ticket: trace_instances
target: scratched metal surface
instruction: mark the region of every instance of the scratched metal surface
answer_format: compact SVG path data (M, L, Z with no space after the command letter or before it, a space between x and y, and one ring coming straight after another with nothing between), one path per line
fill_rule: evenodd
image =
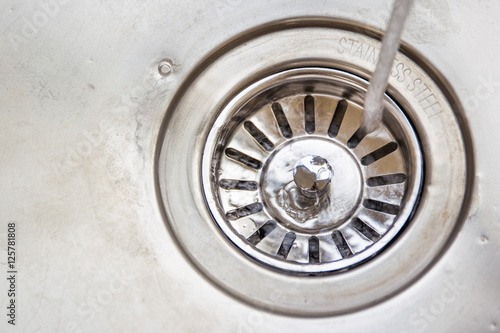
M121 1L7 1L0 4L0 246L1 279L5 281L7 223L13 221L17 224L18 297L15 328L7 323L7 283L0 284L1 330L11 332L159 332L241 332L366 331L417 332L422 331L479 332L496 331L500 322L500 268L500 214L496 206L500 185L497 166L500 161L498 138L500 87L498 2L437 1L417 0L403 35L404 41L424 55L449 81L461 100L473 136L476 170L475 187L468 217L453 244L427 274L396 296L368 309L340 316L311 319L282 316L250 307L220 291L190 265L174 242L165 225L157 202L154 184L154 153L161 122L174 93L196 63L235 34L276 19L308 15L328 15L353 20L380 29L385 26L391 6L390 1L273 1ZM158 75L158 62L165 57L174 60L173 72L167 76Z

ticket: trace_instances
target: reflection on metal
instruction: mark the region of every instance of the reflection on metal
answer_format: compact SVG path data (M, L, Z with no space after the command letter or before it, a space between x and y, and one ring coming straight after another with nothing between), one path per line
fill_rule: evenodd
M312 198L318 197L324 195L328 190L332 179L333 171L327 160L319 156L314 156L308 155L298 160L293 169L293 177L295 183L303 195Z
M168 226L195 267L223 290L237 298L258 307L290 315L320 316L338 314L374 305L404 290L433 265L452 239L467 210L473 167L466 123L457 121L461 116L460 103L436 70L414 51L403 45L396 57L388 88L382 130L366 136L357 135L369 73L373 71L380 43L375 33L347 21L319 18L304 18L273 22L254 29L225 44L194 69L168 108L158 145L157 168L158 190ZM307 156L319 156L327 160L334 173L327 193L314 198L306 197L293 180L293 169L298 161ZM228 184L256 184L256 190L229 189ZM270 299L277 292L284 297Z
M387 96L385 103L385 121L376 135L363 137L354 149L346 144L359 127L364 114L358 102L365 94L366 81L345 72L315 68L302 68L278 73L253 84L252 97L244 101L237 95L230 105L241 105L238 109L223 111L228 117L217 120L224 125L213 129L215 133L224 133L224 137L209 133L204 155L208 157L211 150L215 152L211 165L205 165L213 174L204 180L205 194L217 203L209 206L218 224L232 242L244 252L264 264L288 273L322 274L352 267L372 257L386 246L405 224L418 198L422 176L422 159L415 133L402 111ZM251 247L247 247L246 230L239 231L237 226L241 218L249 218L258 231L273 220L273 229L265 234ZM219 186L224 178L257 183L257 188L252 192ZM384 179L393 174L405 175L404 181L376 186L376 191L368 191L367 178ZM280 251L292 236L294 242L285 259ZM343 239L350 252L349 260L344 260L342 246L337 239ZM333 119L337 127L335 138L330 135ZM337 110L343 115L335 117Z
M380 165L397 166L398 155L407 163L418 147L405 147L404 131L392 131L393 140L368 142L383 132L362 139L352 135L361 118L364 91L375 66L391 1L272 1L209 0L205 1L71 1L53 0L25 2L10 0L0 2L0 160L0 204L3 220L0 226L0 248L6 249L7 224L15 223L18 270L16 308L18 332L83 332L105 330L109 332L330 332L478 332L499 330L498 285L500 278L500 214L494 199L500 194L498 134L500 95L498 1L466 2L418 0L408 19L401 48L394 63L385 100L407 119L418 139L423 165L405 165L403 169L366 173ZM332 169L331 183L304 215L317 215L332 204L330 192L348 193L339 176L360 173L348 182L355 184L350 203L366 214L359 216L347 209L344 216L356 216L329 227L329 238L321 237L322 229L306 228L297 208L311 203L296 184L292 172L299 159L290 159L282 195L296 200L262 200L264 180L253 175L272 172L270 164L285 157L287 147L302 147L304 155L325 158ZM317 68L346 74L340 87L361 86L353 91L316 89L317 77L289 85L289 96L271 97L280 87L270 87L269 94L254 98L254 85L274 75ZM359 254L353 240L362 239L367 245L385 242L384 230L371 223L387 219L386 228L405 214L409 217L394 238L372 257L358 263ZM266 257L272 243L274 263L316 267L342 262L346 269L300 272L262 262L250 254ZM230 150L204 152L211 132L227 141L213 141L213 147L224 148L233 134L239 133L245 146L231 147L254 160ZM399 202L381 200L383 196L398 197L411 208L411 187L422 191L410 214ZM389 111L383 123L387 129L403 128ZM0 332L13 331L4 308ZM422 169L422 184L415 184L411 170ZM0 283L0 300L8 301L6 283ZM213 169L215 155L230 168ZM268 119L252 120L261 109L267 109ZM260 102L254 105L235 105L235 100ZM334 161L313 145L336 154ZM8 261L5 251L0 251L0 263ZM239 236L239 247L227 235ZM372 154L392 141L395 145ZM215 218L229 225L224 231ZM269 219L255 218L270 211ZM0 265L3 280L7 265ZM288 218L290 232L282 228ZM230 114L241 109L240 118Z

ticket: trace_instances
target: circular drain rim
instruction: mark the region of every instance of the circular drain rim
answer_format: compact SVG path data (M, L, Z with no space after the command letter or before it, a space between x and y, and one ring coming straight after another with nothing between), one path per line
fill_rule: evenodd
M393 144L397 145L393 152L398 154L398 163L406 163L403 153L395 141L404 144L409 161L404 169L405 174L410 174L412 179L405 182L405 190L399 198L398 207L387 202L389 196L382 195L383 201L377 201L364 191L362 203L347 221L331 232L332 246L328 232L323 231L304 238L302 232L289 230L281 218L269 214L269 201L259 194L254 202L232 209L223 196L218 185L224 175L220 173L239 161L248 167L239 174L256 171L257 186L261 184L266 164L274 149L273 142L281 146L294 140L305 142L321 135L313 127L320 129L320 125L314 125L308 130L291 120L280 141L276 142L276 136L272 142L259 130L260 136L265 138L266 145L262 146L253 140L260 150L253 150L245 144L238 150L231 147L243 140L231 131L248 133L247 121L257 128L251 121L270 104L276 105L281 99L293 96L303 96L305 92L298 92L300 83L311 93L305 95L313 98L311 106L314 107L314 97L326 96L327 92L312 87L316 80L319 85L331 86L352 96L347 105L351 113L354 103L362 104L363 95L368 83L348 73L324 68L299 68L271 75L250 86L228 103L215 122L208 136L201 168L203 187L208 206L217 224L228 238L240 250L261 264L289 273L304 274L322 274L354 267L372 257L384 248L394 238L410 217L417 201L422 178L420 149L415 134L405 116L394 102L386 97L386 118L393 117L397 119L385 123L381 128L391 135L394 131L398 132L398 139L392 136L381 139L380 130L377 138L382 141L375 150L362 146L373 144L368 137L360 141L356 136L360 121L351 125L349 139L344 141L323 132L323 137L344 146L347 151L364 150L365 158L355 157L363 174L381 175L379 163L372 164L362 161L372 157L373 152ZM394 217L388 227L380 224L375 229L367 220L373 225L380 216L372 218L362 210L379 203L399 212L384 213ZM259 228L246 238L231 223L251 214L260 215ZM287 242L287 250L291 250L292 243L297 244L294 253L302 251L298 258L301 262L287 260L283 246L278 247L270 242ZM337 259L323 262L328 252L338 251ZM284 122L290 109L279 106L280 114ZM278 90L285 85L291 85L293 91L288 94ZM265 95L265 103L251 102L259 99L261 95ZM224 167L219 167L221 158L229 160ZM264 126L264 121L260 121L260 128L271 129ZM254 152L250 156L245 154L245 149ZM386 129L392 122L392 132ZM393 186L385 186L389 193ZM260 158L251 157L261 152ZM353 143L353 139L357 139L359 143ZM373 235L379 235L375 241ZM358 105L359 114L362 106Z
M293 316L327 316L359 310L386 300L407 288L429 270L450 245L466 217L473 192L474 161L472 140L458 98L444 78L414 50L403 44L395 60L415 76L424 79L428 89L441 104L441 112L426 114L422 106L415 102L407 87L408 82L399 82L397 77L391 77L388 91L406 110L414 108L420 111L408 116L419 133L425 127L428 133L420 138L426 162L426 177L424 181L427 186L421 198L421 207L413 216L414 221L393 245L368 264L341 274L310 278L289 276L271 271L256 264L250 264L246 257L235 255L234 249L213 225L209 212L200 205L203 201L200 175L198 171L203 141L209 130L205 125L215 120L214 110L219 110L224 106L222 102L239 91L241 78L246 82L294 67L319 66L348 71L365 78L374 70L374 63L365 57L353 57L343 42L348 41L364 47L363 56L380 47L380 34L376 31L353 22L323 17L307 17L279 21L260 26L235 38L205 58L185 80L171 102L161 127L156 152L155 178L160 210L173 237L183 252L196 269L223 292L258 308ZM443 154L436 153L444 149L447 159L443 164ZM192 191L178 191L187 187Z

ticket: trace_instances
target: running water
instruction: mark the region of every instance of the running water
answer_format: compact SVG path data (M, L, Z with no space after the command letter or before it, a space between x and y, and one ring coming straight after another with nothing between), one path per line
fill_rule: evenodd
M393 63L400 44L400 38L403 26L414 0L395 0L390 20L385 34L383 38L382 45L375 71L370 81L365 99L364 110L364 118L358 131L361 137L373 132L378 129L383 117L383 105L384 97ZM334 206L329 206L327 209L322 211L319 215L316 223L321 225L330 220L334 213L332 210Z
M400 44L400 38L404 23L406 19L413 2L413 0L395 0L391 17L385 34L383 38L382 45L375 71L370 81L365 99L364 110L364 117L360 129L360 133L369 134L377 129L382 120L383 114L383 107L384 95L387 88L388 81L396 53Z

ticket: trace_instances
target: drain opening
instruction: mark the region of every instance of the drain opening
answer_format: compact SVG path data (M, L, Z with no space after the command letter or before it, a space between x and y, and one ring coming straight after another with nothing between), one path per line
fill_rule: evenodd
M332 238L339 251L342 256L342 258L346 258L350 257L354 254L353 253L350 248L343 235L340 231L333 231L332 234Z
M328 130L328 135L333 138L337 136L338 133L348 106L347 100L343 99L338 102L334 112L330 126Z
M286 259L296 238L296 236L294 232L288 232L283 239L283 240L278 251L276 256L279 258Z
M253 203L242 207L236 208L238 209L231 210L226 213L226 217L230 220L234 220L254 214L258 213L258 212L262 211L263 207L264 206L260 203Z
M407 160L406 156L420 155L420 151L408 153L409 147L418 147L415 133L401 109L386 96L384 121L376 135L366 135L359 130L366 82L348 73L325 69L299 69L289 71L281 79L273 78L272 83L265 83L250 97L235 98L233 105L241 105L231 110L206 145L204 154L212 154L210 167L214 172L211 179L203 179L207 194L215 199L210 207L216 221L229 239L242 251L264 265L289 272L314 274L334 271L352 267L372 257L392 240L409 218L408 214L400 214L402 206L415 206L421 175L421 162Z
M405 182L406 178L405 174L399 173L401 174L392 174L373 177L367 179L367 185L371 187L390 185L397 184Z
M398 146L396 142L391 142L366 155L361 158L361 164L365 166L369 165L383 158L389 154L397 150Z
M307 95L304 100L304 107L305 125L305 130L307 134L313 134L315 130L315 114L314 103L314 99L311 95Z
M249 237L247 239L249 243L255 246L256 245L263 239L271 233L276 227L276 223L273 221L268 221Z
M259 144L261 146L266 150L271 152L274 148L274 146L272 142L250 121L246 121L244 124L244 127L248 132Z
M283 110L282 106L278 103L273 103L272 105L272 109L282 135L286 138L288 139L293 137L293 133L286 117Z
M235 180L231 179L221 179L219 183L219 185L222 189L229 190L254 191L258 189L258 183L254 181Z

